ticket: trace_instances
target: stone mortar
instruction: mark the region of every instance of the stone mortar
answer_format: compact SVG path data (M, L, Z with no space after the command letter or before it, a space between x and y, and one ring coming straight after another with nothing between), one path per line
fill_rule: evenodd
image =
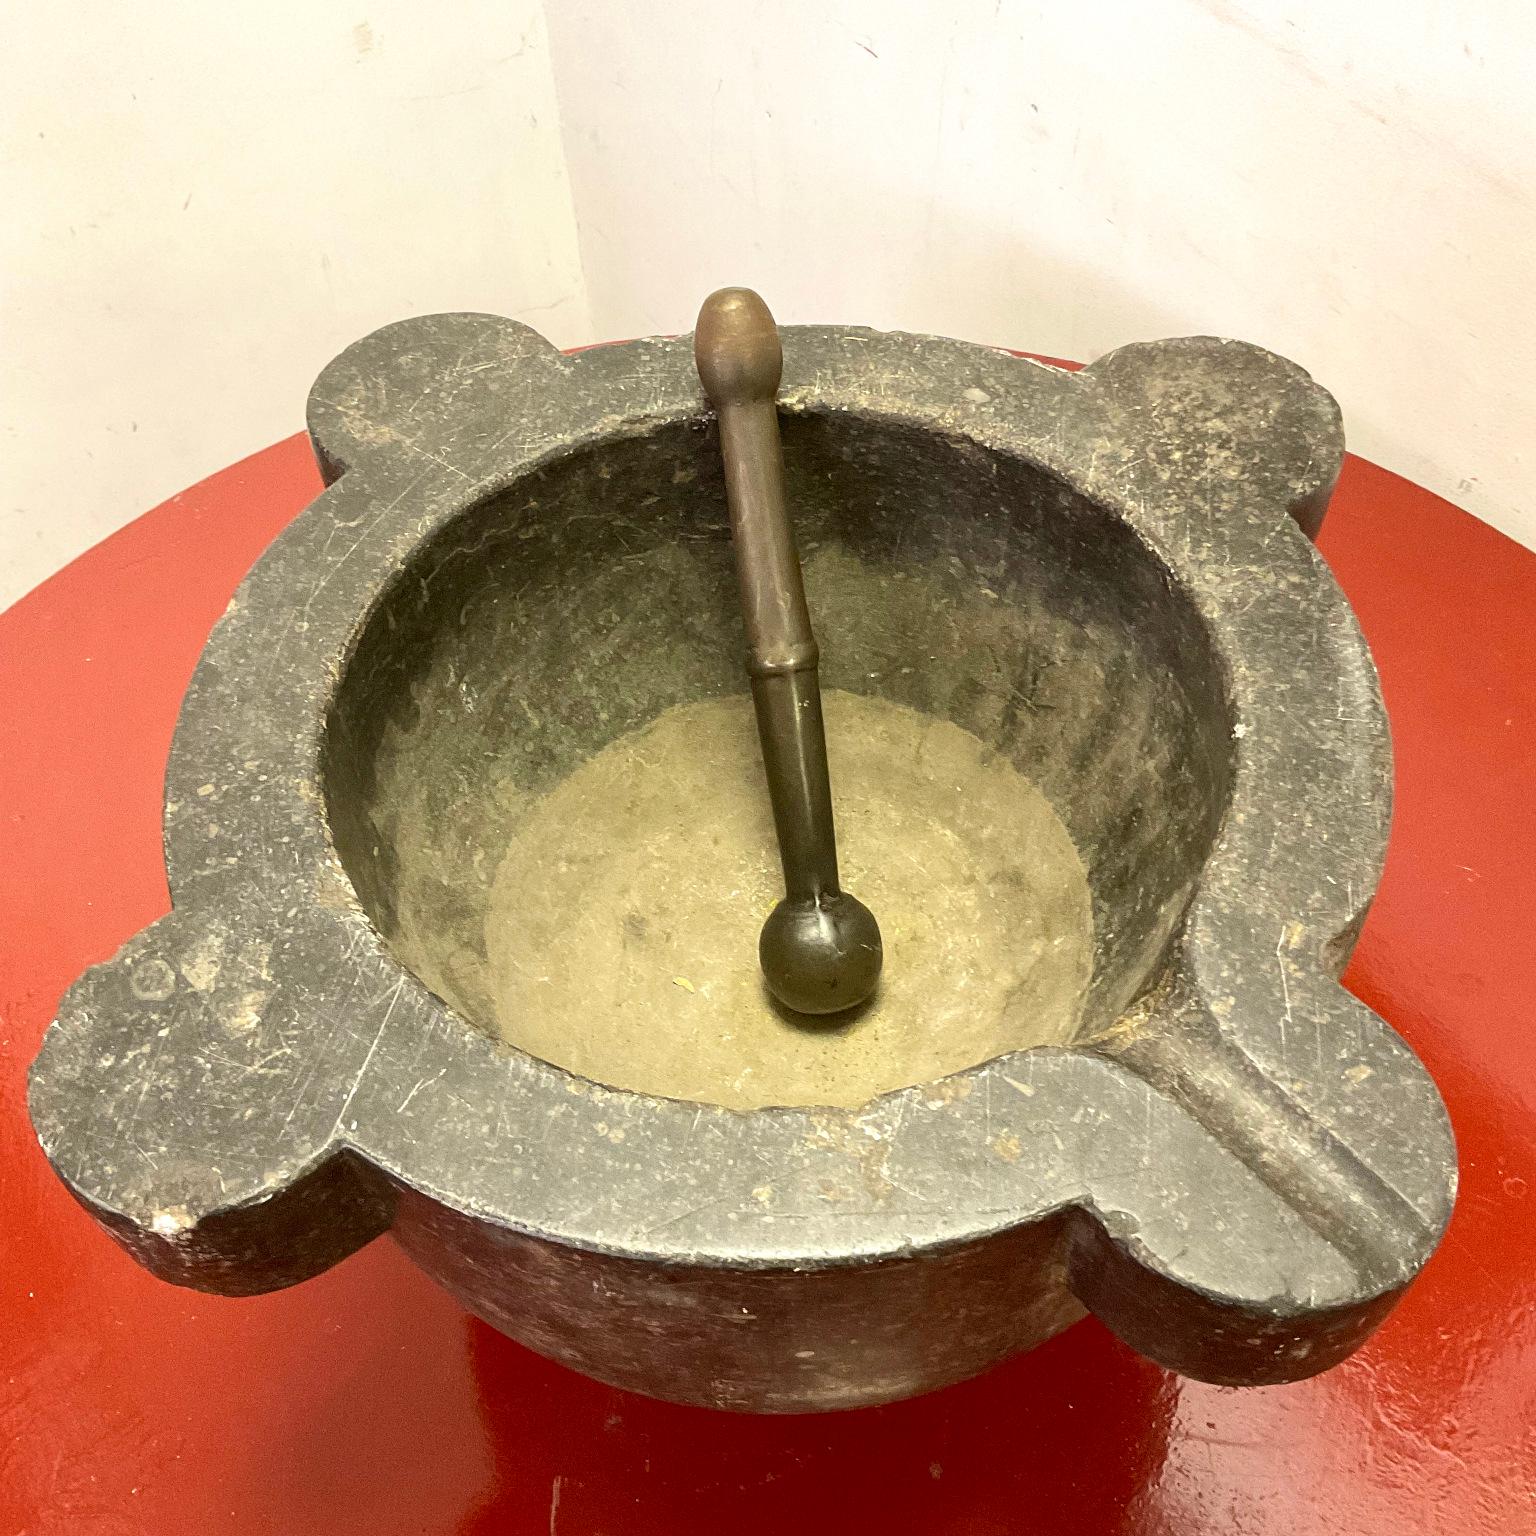
M885 699L965 730L1042 793L1082 858L1093 927L1081 996L1060 1043L1012 1051L859 1103L736 1109L608 1087L517 1048L518 1021L500 1016L484 924L509 879L488 843L601 750L671 709L744 691L717 444L686 340L642 340L567 357L507 319L456 313L389 325L345 351L316 381L308 420L328 489L261 558L213 632L188 692L169 765L164 833L174 910L73 986L33 1068L30 1109L45 1152L76 1197L134 1257L164 1279L228 1295L261 1292L311 1277L383 1232L493 1327L604 1381L675 1400L763 1412L840 1408L901 1398L968 1376L1093 1312L1135 1349L1178 1372L1230 1384L1288 1381L1333 1365L1377 1326L1434 1248L1453 1201L1455 1152L1437 1090L1400 1038L1336 983L1377 883L1390 813L1390 747L1373 666L1347 605L1312 546L1343 452L1337 407L1299 368L1255 347L1205 337L1126 346L1074 375L957 341L836 327L787 328L781 408L788 484L830 688ZM656 1034L692 1000L681 987L655 1010Z

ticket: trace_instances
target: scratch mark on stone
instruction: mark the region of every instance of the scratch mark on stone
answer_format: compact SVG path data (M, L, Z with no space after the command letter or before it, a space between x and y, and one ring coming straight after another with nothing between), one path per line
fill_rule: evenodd
M397 1113L403 1113L422 1088L430 1082L434 1083L442 1078L447 1070L445 1066L434 1076L430 1078L424 1078L417 1082L397 1107Z
M341 1129L344 1119L357 1092L366 1075L371 1061L386 1030L407 979L403 975L396 984L377 1032L354 1078L345 1101L342 1105L328 1139L334 1138Z
M714 1207L733 1202L735 1197L732 1193L698 1203L641 1230L639 1236L646 1237L675 1225Z
M1287 1049L1287 1027L1293 1023L1292 1003L1289 991L1287 971L1283 951L1287 930L1286 925L1282 925L1275 949L1282 990L1284 1012L1280 1024L1280 1039L1282 1056L1285 1056Z

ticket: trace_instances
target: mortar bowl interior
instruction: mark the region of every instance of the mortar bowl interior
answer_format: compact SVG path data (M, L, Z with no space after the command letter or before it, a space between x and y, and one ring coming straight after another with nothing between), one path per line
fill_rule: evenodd
M626 431L561 453L459 513L413 552L368 617L333 696L322 766L330 831L359 900L397 959L471 1027L609 1086L725 1104L856 1103L905 1083L932 1081L1012 1049L1081 1042L1113 1021L1164 967L1231 795L1231 715L1220 658L1188 595L1128 523L1030 462L903 421L810 410L782 417L787 491L818 640L845 881L883 920L888 969L874 1013L808 1032L769 1001L756 974L756 933L779 876L742 665L744 646L715 433L704 419Z

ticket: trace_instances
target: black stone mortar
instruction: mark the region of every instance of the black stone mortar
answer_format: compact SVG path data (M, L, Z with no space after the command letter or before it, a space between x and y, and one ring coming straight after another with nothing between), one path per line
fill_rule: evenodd
M185 701L168 772L165 835L174 910L73 986L31 1072L31 1111L44 1151L75 1196L137 1260L169 1281L230 1295L303 1281L387 1230L463 1304L512 1337L600 1379L664 1398L760 1412L839 1408L903 1398L968 1376L1093 1312L1135 1349L1177 1371L1230 1385L1288 1381L1331 1366L1364 1341L1429 1257L1452 1208L1455 1150L1437 1090L1398 1036L1336 983L1377 883L1390 813L1390 745L1373 667L1350 610L1312 546L1343 452L1335 402L1294 365L1250 345L1203 337L1127 346L1074 375L956 341L833 327L787 328L781 411L789 500L803 552L836 554L813 601L827 687L880 696L965 728L1039 787L1078 847L1093 904L1091 970L1069 1042L1003 1055L859 1105L739 1110L605 1087L503 1043L481 938L490 889L482 836L512 797L538 798L602 748L675 705L741 693L741 637L715 435L685 340L644 340L567 357L513 321L458 313L386 326L340 355L310 395L309 429L329 487L254 567L211 636Z

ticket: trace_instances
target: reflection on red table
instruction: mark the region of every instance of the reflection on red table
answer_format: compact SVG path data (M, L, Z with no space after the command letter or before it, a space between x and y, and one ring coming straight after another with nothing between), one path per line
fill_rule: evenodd
M383 1240L315 1281L278 1295L233 1302L174 1289L140 1271L78 1210L45 1165L25 1119L24 1073L64 986L168 907L159 837L161 778L177 707L208 630L255 556L319 489L306 446L294 438L197 485L96 548L0 618L0 1519L0 1535L445 1532L626 1533L945 1532L1536 1533L1536 557L1424 491L1360 461L1349 462L1321 545L1354 603L1381 667L1398 758L1398 812L1386 878L1347 981L1413 1044L1442 1085L1459 1135L1463 1193L1444 1247L1378 1338L1340 1370L1295 1386L1235 1392L1180 1380L1138 1359L1091 1321L980 1379L918 1401L844 1415L757 1420L659 1404L585 1381L472 1321Z

